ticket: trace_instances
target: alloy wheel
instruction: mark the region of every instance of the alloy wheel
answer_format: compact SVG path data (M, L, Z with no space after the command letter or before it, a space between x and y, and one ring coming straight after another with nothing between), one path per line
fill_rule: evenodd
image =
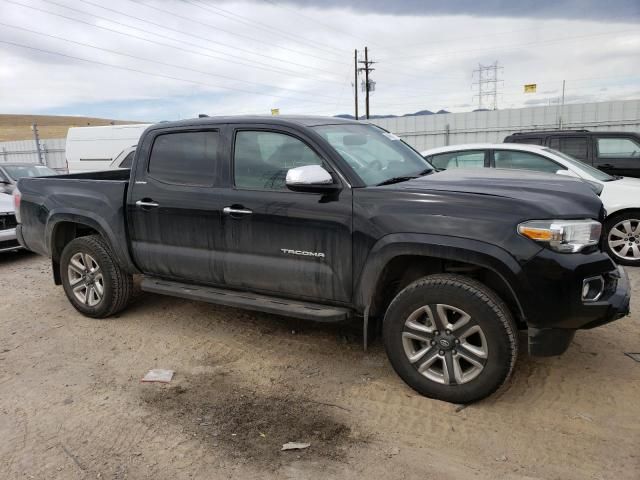
M88 306L93 307L99 304L102 300L104 296L104 278L100 267L94 258L89 254L80 252L73 255L69 261L68 272L69 284L76 299L80 302Z
M608 244L612 252L617 256L625 260L640 261L640 219L629 219L627 218L614 225L609 232L608 237Z
M431 304L420 307L411 314L405 322L402 334L403 347L408 360L420 374L437 383L449 385L464 384L476 378L483 370L486 364L489 351L485 335L479 324L468 314L462 310L446 304Z

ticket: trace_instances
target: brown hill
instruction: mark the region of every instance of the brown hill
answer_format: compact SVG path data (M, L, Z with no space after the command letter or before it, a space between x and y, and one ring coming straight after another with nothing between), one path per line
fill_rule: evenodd
M114 124L131 124L143 122L124 121L87 117L65 116L29 115L0 114L0 141L26 140L33 139L33 133L30 126L35 123L38 127L40 138L61 138L66 137L68 128L79 126L100 126Z

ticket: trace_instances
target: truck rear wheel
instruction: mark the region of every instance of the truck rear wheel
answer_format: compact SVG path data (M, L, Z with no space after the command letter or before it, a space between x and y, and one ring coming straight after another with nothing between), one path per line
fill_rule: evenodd
M422 278L403 289L392 301L385 315L383 326L383 338L387 354L394 369L407 384L422 395L454 403L469 403L488 397L509 379L516 361L518 348L515 324L507 307L497 294L481 283L461 275L438 274Z
M133 285L132 276L126 273L115 261L110 249L102 237L95 235L73 239L63 250L60 263L60 272L64 291L72 305L81 313L92 318L104 318L114 314L126 307L133 293Z

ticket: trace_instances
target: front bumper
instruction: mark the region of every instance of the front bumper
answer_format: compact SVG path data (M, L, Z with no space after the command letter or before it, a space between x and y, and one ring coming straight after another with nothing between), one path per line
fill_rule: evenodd
M566 350L576 330L593 328L616 320L629 314L630 288L628 277L623 268L618 266L603 252L594 252L586 254L560 254L548 250L544 250L523 266L522 284L526 293L523 297L523 307L529 332L529 354L543 356L558 355ZM582 284L583 280L594 276L602 276L606 286L602 295L595 301L582 301Z
M617 276L616 288L609 295L606 301L598 302L592 302L594 307L603 307L605 310L603 314L598 316L589 322L582 325L578 329L590 329L619 319L629 314L630 308L630 286L627 273L620 265L613 276ZM528 327L528 345L530 355L539 356L555 356L564 353L574 337L576 329L556 328L542 328ZM601 302L603 305L594 305Z
M10 229L0 230L0 252L3 252L17 250L22 248L17 239L16 231L15 227Z

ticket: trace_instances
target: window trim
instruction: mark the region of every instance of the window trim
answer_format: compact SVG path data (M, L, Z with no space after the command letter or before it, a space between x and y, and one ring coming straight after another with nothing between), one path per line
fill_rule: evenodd
M280 129L264 126L251 126L247 125L235 126L232 125L233 131L231 138L230 161L230 185L232 190L237 191L271 192L276 193L290 193L306 195L318 195L317 193L305 192L297 192L287 189L280 190L249 188L236 185L235 164L235 158L236 140L238 132L262 132L273 133L290 136L301 142L313 151L319 157L323 164L322 166L330 173L335 183L342 187L345 185L340 179L341 175L337 171L328 159L323 155L319 153L318 148L299 135L289 130Z
M570 170L567 167L546 156L524 150L516 150L505 148L506 149L499 148L491 149L490 159L491 161L491 168L500 168L495 166L495 152L511 152L524 153L539 157L544 159L554 164L558 167L558 170ZM544 172L537 170L528 169L506 168L502 168L506 170L510 170L529 171L539 173L551 173L549 172ZM557 171L552 173L557 175Z
M209 133L214 132L219 135L219 140L216 151L217 160L220 161L222 156L220 148L224 140L220 127L213 128L191 128L182 130L170 130L163 132L161 131L153 136L144 172L147 178L151 179L155 182L165 185L181 187L204 188L212 188L216 186L216 182L215 175L214 176L211 183L206 185L185 183L169 182L158 178L150 172L151 160L152 162L153 149L158 138L162 136L186 133ZM214 174L215 174L215 161L212 170Z

